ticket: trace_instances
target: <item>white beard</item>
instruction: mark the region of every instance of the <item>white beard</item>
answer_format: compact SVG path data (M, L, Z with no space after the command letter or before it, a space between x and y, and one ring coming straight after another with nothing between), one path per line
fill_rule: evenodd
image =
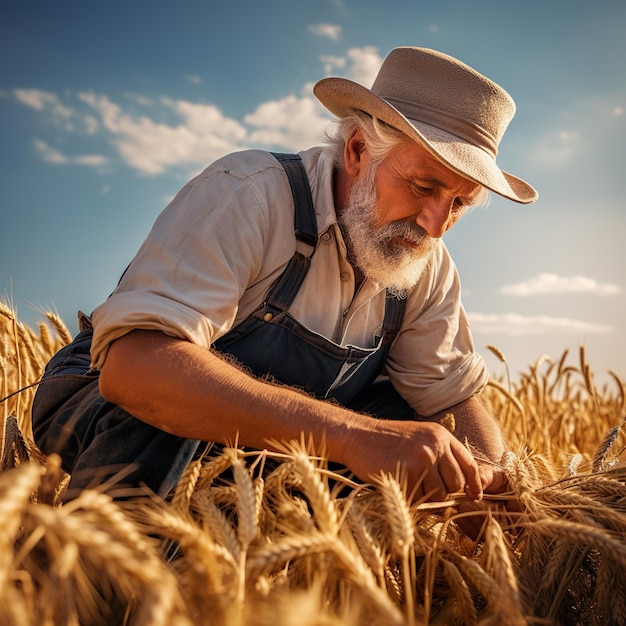
M346 241L350 261L358 267L366 278L389 290L399 297L405 296L407 291L415 285L428 267L433 254L439 244L439 240L428 236L424 230L412 220L400 220L388 223L380 228L374 226L377 213L377 202L375 182L376 166L369 166L362 179L354 184L347 205L338 215L338 223ZM396 242L393 238L400 238L415 243L417 247L408 247Z

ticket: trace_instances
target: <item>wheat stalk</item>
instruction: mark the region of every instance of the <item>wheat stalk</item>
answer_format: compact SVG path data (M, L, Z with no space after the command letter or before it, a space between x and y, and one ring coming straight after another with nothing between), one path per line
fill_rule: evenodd
M0 519L2 523L0 527L0 590L4 587L10 576L10 566L13 559L13 546L22 522L22 512L26 505L30 501L31 495L36 488L43 473L43 468L34 463L27 463L16 469L0 474Z
M414 525L407 499L398 481L388 474L383 474L375 481L382 496L392 540L391 545L393 552L400 557L402 564L402 576L404 585L405 603L405 617L407 624L413 624L415 615L413 607L414 589L414 582L411 574L410 551L413 546L415 536ZM429 602L426 602L426 610L428 615Z
M57 333L60 339L63 344L69 344L72 340L72 336L70 332L58 314L50 311L45 311L45 315L47 319L51 322Z
M450 597L444 607L430 623L433 626L447 626L451 623L465 624L467 626L474 626L478 624L478 615L468 585L457 567L452 563L442 557L440 561L449 584L450 590Z
M294 468L298 475L301 481L303 491L308 498L313 511L313 517L316 524L322 532L331 535L336 535L339 530L338 517L327 485L323 483L309 456L301 452L294 452L293 459Z

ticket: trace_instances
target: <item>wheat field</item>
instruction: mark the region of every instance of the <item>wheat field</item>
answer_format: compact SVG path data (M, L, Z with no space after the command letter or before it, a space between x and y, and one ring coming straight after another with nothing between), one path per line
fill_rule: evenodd
M502 461L512 492L497 500L486 497L479 510L467 511L465 497L459 493L446 502L408 504L401 476L382 475L370 484L354 484L349 476L332 471L307 441L285 442L281 454L230 448L214 450L190 465L167 503L144 494L121 502L93 489L64 505L59 502L68 479L55 456L45 458L32 441L30 410L36 384L49 357L72 338L60 318L49 312L36 330L19 322L10 308L0 303L0 413L3 417L0 484L0 615L5 626L100 625L188 626L199 625L306 626L424 624L512 625L531 624L626 624L626 475L623 424L625 412L624 383L612 372L609 383L598 389L584 350L555 361L543 356L514 382L509 379L505 358L497 347L489 346L507 370L505 379L491 381L485 393L513 451ZM467 515L481 523L479 536L472 540L460 530Z

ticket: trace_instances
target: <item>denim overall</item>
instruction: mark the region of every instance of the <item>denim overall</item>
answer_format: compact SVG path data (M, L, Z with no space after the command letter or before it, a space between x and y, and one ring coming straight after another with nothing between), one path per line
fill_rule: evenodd
M317 241L317 229L310 189L301 159L296 155L274 154L287 172L295 204L295 231L297 249L286 269L273 286L265 302L240 324L214 343L216 350L234 357L254 374L302 389L321 399L332 399L349 408L383 418L411 419L414 413L387 380L376 382L403 318L406 301L387 293L382 333L373 348L343 347L303 327L289 313L289 309L306 275ZM63 469L72 475L66 498L76 497L82 489L108 482L117 486L134 487L144 484L164 498L173 487L188 464L204 447L203 442L179 437L160 430L135 418L120 407L105 400L98 391L98 372L90 371L91 328L81 330L72 343L58 352L48 364L33 403L33 429L36 443L45 454L57 453L61 456Z

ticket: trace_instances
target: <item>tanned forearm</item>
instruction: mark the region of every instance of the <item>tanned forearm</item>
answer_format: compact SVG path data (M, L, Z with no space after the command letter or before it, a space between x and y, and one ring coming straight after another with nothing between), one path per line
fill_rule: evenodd
M325 440L328 452L339 459L344 455L340 444L347 440L354 414L339 407L325 404L287 387L269 384L248 375L219 356L194 344L152 331L134 331L113 342L100 375L100 390L104 398L117 404L139 419L168 432L187 438L241 445L262 449L272 440L288 441L299 438L305 423L316 444Z
M418 495L442 500L449 493L465 490L471 498L481 498L483 487L494 481L483 477L476 461L461 442L438 423L400 420L380 420L348 410L334 403L321 401L293 389L254 378L214 353L189 342L167 336L160 332L136 330L113 342L100 375L100 389L104 398L120 406L139 419L165 431L183 437L232 445L236 444L259 449L272 448L272 441L284 442L299 440L302 435L324 449L328 459L345 465L366 481L379 473L403 470L410 491L414 486Z

